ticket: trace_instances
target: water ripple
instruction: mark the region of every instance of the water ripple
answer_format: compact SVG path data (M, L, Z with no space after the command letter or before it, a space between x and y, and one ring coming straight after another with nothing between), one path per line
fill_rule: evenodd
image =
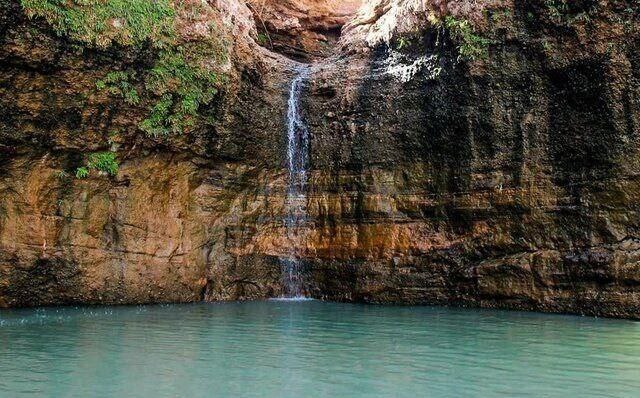
M327 303L316 301L272 301L264 302L124 307L49 308L30 310L0 310L0 397L54 396L59 397L114 396L159 397L423 397L636 397L640 391L640 323L566 316L495 311L414 307L382 307Z

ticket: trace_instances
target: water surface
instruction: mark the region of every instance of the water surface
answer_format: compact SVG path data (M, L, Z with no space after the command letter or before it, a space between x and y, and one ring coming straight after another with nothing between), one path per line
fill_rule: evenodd
M0 311L0 397L302 397L640 397L640 322L496 311L417 307L384 307L326 303L280 301L266 302L129 307L54 308Z

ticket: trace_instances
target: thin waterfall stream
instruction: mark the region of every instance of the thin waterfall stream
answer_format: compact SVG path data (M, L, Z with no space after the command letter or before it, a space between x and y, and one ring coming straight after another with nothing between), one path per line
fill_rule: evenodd
M286 229L287 237L292 244L296 242L298 235L298 230L307 217L306 207L307 203L306 189L308 180L307 172L309 160L309 131L302 116L301 107L301 96L309 75L309 68L305 66L299 66L295 71L295 76L291 83L289 92L287 118L287 153L288 181L286 203L286 214L284 222ZM290 255L280 259L283 270L283 278L284 298L295 299L305 298L302 283L302 262L292 248Z

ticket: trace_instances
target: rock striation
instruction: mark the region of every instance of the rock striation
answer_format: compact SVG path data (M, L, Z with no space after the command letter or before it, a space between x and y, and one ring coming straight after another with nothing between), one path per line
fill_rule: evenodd
M260 33L259 40L260 44L272 50L286 55L291 58L306 62L330 55L340 36L342 27L350 20L362 4L364 0L246 0L254 14L257 28Z

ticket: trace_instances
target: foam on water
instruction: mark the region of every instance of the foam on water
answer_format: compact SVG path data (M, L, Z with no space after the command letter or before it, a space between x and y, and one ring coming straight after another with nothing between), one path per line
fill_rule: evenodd
M303 296L299 296L297 297L282 297L269 299L269 301L284 302L301 302L314 301L314 299L312 298L307 297Z

